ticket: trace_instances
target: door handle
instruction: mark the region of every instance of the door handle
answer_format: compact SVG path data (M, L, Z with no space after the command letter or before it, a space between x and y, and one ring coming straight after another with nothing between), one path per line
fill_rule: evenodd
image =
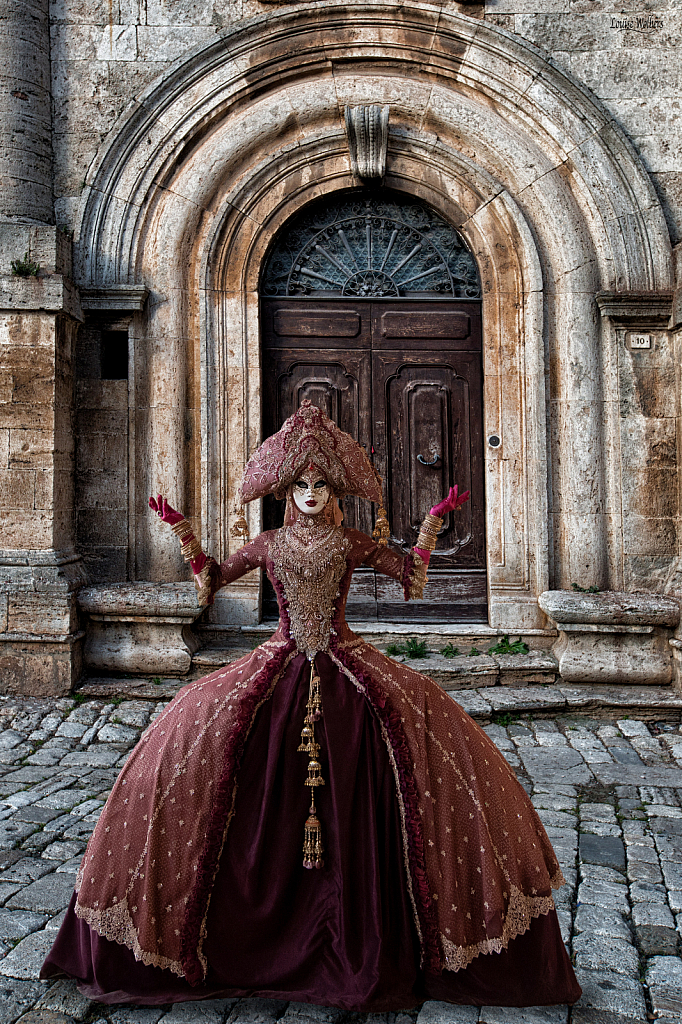
M422 465L429 466L435 465L439 458L440 457L438 453L436 453L431 461L424 460L426 459L420 454L417 455L417 459Z

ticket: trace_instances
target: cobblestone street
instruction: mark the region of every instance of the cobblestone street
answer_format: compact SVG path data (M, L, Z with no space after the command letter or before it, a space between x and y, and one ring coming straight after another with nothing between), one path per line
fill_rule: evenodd
M660 714L608 713L516 714L509 692L510 710L496 713L484 727L517 772L532 797L557 852L568 883L556 896L559 919L585 994L578 1006L519 1010L452 1006L431 1002L408 1014L371 1015L371 1023L459 1024L463 1022L550 1024L623 1024L627 1021L682 1020L682 961L678 952L682 929L682 735L679 710L663 707ZM337 1022L362 1018L332 1009L260 1000L225 1000L150 1009L103 1007L82 997L70 980L43 985L36 978L69 901L82 851L120 768L145 727L166 706L163 701L88 698L51 700L4 697L0 705L0 1024L65 1024L73 1020L120 1024L224 1024L264 1024L281 1018L293 1022ZM456 694L467 709L474 712L480 699L475 690Z

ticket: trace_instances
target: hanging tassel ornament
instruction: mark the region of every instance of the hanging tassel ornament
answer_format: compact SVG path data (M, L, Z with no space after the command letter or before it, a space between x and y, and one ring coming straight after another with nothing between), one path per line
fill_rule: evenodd
M323 855L322 833L320 821L317 817L313 789L311 804L308 817L305 824L305 831L303 849L303 867L309 869L315 868L320 869L324 866Z
M314 724L322 716L322 705L320 691L320 679L315 669L314 660L311 660L310 668L311 672L309 694L303 728L301 734L301 742L297 750L309 754L308 777L303 785L311 788L311 803L305 827L303 850L303 866L308 869L324 867L321 823L316 815L315 798L315 788L325 784L321 771L321 765L318 759L320 748L314 737Z
M245 510L243 505L234 508L233 513L238 517L230 529L230 534L234 537L243 540L244 544L249 542L249 529L245 514Z

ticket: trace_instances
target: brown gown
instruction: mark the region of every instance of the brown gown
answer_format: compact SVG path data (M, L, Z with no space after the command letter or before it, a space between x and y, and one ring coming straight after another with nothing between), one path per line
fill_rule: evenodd
M581 994L562 941L550 891L564 883L555 854L531 802L493 742L438 685L406 665L391 660L349 630L343 613L353 570L363 564L402 581L408 596L411 563L356 531L337 528L331 546L337 553L302 581L280 530L262 534L220 566L215 585L225 585L255 568L265 567L278 595L281 623L272 638L239 660L184 688L145 732L118 778L85 852L71 906L40 976L71 975L88 995L101 1001L149 1004L231 995L260 995L370 1011L401 1010L428 998L480 1005L535 1005L574 1002ZM322 870L304 870L301 847L310 792L304 787L308 758L298 751L311 670L304 652L315 646L324 713L316 728L325 785L315 793L326 849Z

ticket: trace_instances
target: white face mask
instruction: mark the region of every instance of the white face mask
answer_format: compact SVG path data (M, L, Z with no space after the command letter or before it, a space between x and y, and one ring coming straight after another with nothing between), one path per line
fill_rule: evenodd
M293 483L293 497L296 507L306 515L315 515L321 512L327 504L331 493L330 488L322 476L315 472L305 474Z

